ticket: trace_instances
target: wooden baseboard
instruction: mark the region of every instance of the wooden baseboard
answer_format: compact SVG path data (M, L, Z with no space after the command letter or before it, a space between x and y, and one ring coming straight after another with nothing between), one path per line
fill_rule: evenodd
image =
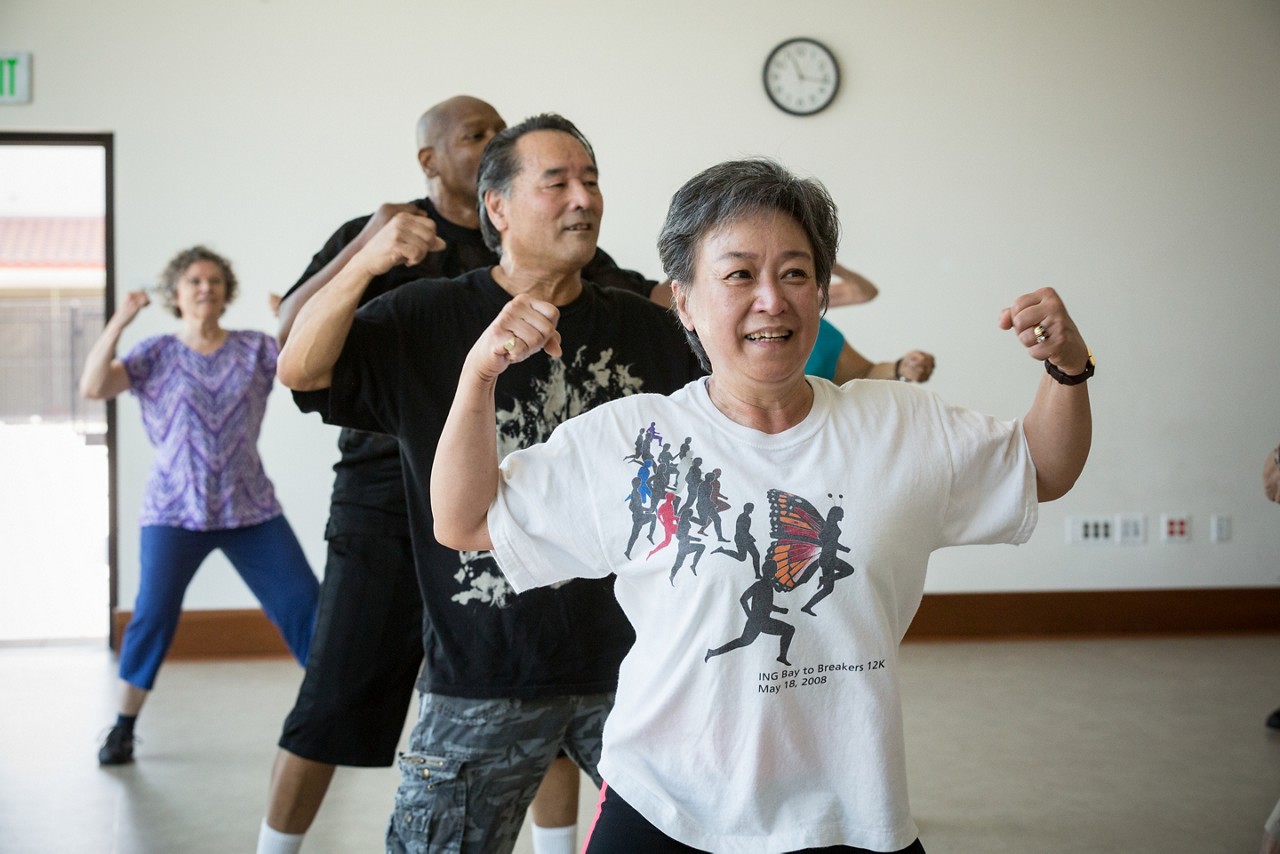
M907 635L907 640L1002 638L1056 636L1280 631L1280 588L1217 588L1209 589L1074 591L1011 593L926 594Z
M980 639L1010 639L1022 637L1231 632L1280 632L1280 588L1251 588L948 594L926 595L907 635L907 640ZM288 650L278 632L259 609L184 611L169 656L178 659L243 656L288 656ZM122 637L132 612L116 610L113 615L116 639Z
M167 657L171 659L189 659L214 657L267 656L290 656L287 646L275 627L258 608L238 610L187 610L182 613L174 640ZM112 636L120 644L132 615L131 611L114 610L112 616L114 630Z

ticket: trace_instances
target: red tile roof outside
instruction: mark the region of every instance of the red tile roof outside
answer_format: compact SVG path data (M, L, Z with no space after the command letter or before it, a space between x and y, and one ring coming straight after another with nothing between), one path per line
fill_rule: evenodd
M105 242L104 221L103 217L36 217L0 216L0 268L101 268L105 265L104 250Z

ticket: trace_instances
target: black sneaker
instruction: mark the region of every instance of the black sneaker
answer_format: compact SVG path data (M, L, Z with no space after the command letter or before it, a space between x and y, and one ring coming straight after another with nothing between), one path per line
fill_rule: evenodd
M98 755L100 765L119 765L132 762L135 740L132 731L126 731L124 727L117 725L111 728L107 735Z

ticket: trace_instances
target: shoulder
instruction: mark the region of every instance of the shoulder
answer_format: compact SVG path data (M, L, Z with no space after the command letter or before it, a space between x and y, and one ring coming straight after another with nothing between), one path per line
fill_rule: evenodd
M465 305L478 294L486 291L486 281L492 281L486 269L471 271L455 277L428 277L411 280L379 296L361 308L361 312L375 306L384 311L391 310L406 311L455 304Z
M241 349L274 351L279 348L275 337L258 330L229 330L227 339Z
M841 331L833 324L824 317L820 321L817 343L818 346L834 344L843 345L845 337Z
M179 343L175 334L163 334L146 337L138 342L126 353L125 361L140 358L154 358L161 354L171 350Z
M603 249L597 248L596 254L582 271L583 278L604 287L615 288L636 294L646 298L658 283L638 272L621 268Z

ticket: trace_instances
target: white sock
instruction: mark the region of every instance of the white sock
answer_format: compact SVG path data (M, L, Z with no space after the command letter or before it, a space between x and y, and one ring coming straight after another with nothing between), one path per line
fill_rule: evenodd
M270 827L264 817L261 825L257 848L257 854L296 854L300 851L305 834L291 834L278 831Z
M554 828L547 828L532 824L532 840L534 854L575 854L576 842L576 825Z

